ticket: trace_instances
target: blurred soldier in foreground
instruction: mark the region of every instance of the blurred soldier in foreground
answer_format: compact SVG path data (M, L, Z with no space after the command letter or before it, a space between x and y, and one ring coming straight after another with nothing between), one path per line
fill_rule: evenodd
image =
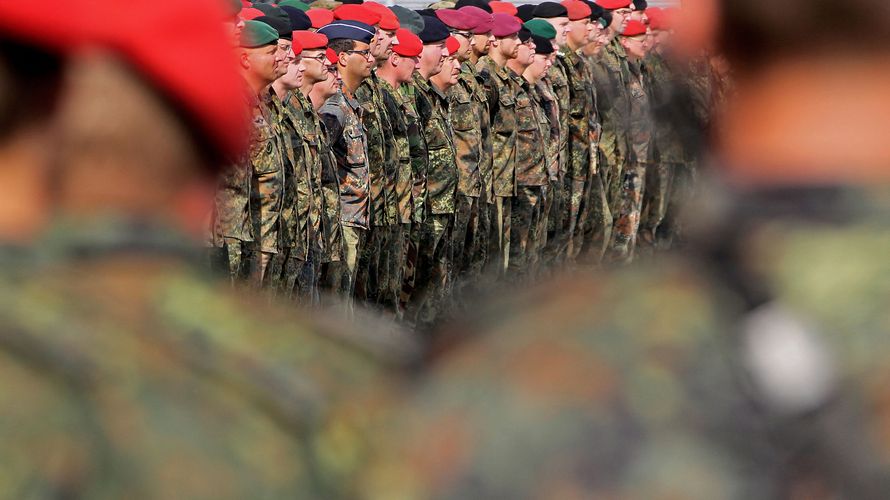
M711 152L720 178L693 212L696 244L693 252L611 275L567 277L506 303L492 305L453 331L479 336L443 355L392 422L392 432L379 434L379 458L371 462L356 489L369 498L809 498L887 498L890 493L890 457L887 360L890 292L890 143L886 140L890 110L890 11L878 0L859 0L844 5L846 23L838 25L829 1L806 2L793 22L772 17L772 4L764 0L696 0L685 3L686 20L677 25L677 53L691 54L712 42L727 57L738 79Z
M360 398L341 398L375 378L378 368L369 352L396 353L410 344L405 338L382 348L394 332L377 331L374 344L356 345L346 337L352 328L282 312L256 293L252 299L231 292L225 283L211 284L199 273L201 249L195 243L203 233L220 165L242 152L249 131L241 84L215 1L196 0L182 5L143 1L103 5L100 13L76 2L50 26L57 33L73 32L69 23L85 29L81 37L65 36L68 50L86 49L69 60L60 101L53 176L58 216L53 228L38 246L40 264L16 290L0 289L0 381L0 441L5 445L0 460L0 498L329 498L325 488L354 454L338 438L359 413ZM21 13L39 8L19 5ZM189 26L189 30L171 30L169 26ZM33 53L29 68L40 61ZM50 84L49 71L40 80Z

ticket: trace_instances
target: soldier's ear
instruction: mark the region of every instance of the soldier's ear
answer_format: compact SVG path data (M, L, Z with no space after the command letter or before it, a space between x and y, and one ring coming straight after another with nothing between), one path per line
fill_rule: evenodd
M401 56L395 53L391 53L393 54L390 57L390 62L393 67L398 67L401 62Z
M239 52L239 56L238 58L241 68L246 70L250 68L249 54L245 51L244 52L243 50Z

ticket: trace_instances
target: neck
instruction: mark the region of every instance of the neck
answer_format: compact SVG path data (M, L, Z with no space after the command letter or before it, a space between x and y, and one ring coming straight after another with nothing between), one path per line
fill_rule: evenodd
M581 45L577 45L570 40L567 40L567 44L566 46L569 51L575 52L579 50L582 46Z
M431 78L430 77L430 82L440 91L444 93L451 86L449 82L450 76L444 76L444 72L440 72L440 73Z
M47 164L44 154L47 150L46 144L40 139L45 135L34 130L34 133L21 133L11 138L7 138L0 151L0 227L0 242L24 244L32 240L40 228L43 218L43 203L46 198L44 190L47 182L43 165Z
M512 59L506 62L506 66L518 76L522 76L529 65L520 64L517 59Z
M470 55L470 59L469 59L473 65L475 65L481 57L482 55L477 53L473 50Z
M317 111L324 105L326 98L317 93L310 93L308 96L314 110Z
M301 93L302 93L304 97L309 98L310 94L312 90L315 85L315 83L308 83L304 82L303 86L299 89Z
M489 54L490 58L495 62L497 66L502 67L506 67L508 59L500 50L492 50Z
M362 81L362 78L351 75L347 72L341 70L340 74L342 81L342 90L347 96L351 97L355 91L360 85Z
M543 74L535 76L528 71L527 71L522 74L524 79L532 85L536 85L541 79L543 75Z
M249 87L255 95L260 96L266 87L268 87L271 82L258 78L252 74L248 73L245 77Z
M751 74L739 76L731 105L722 114L719 124L717 141L719 157L730 169L729 174L744 182L762 183L777 182L795 183L868 182L890 182L890 144L886 132L890 127L890 65L887 56L859 57L842 56L832 57L821 54L813 59L790 62L785 60ZM769 120L763 120L763 110L768 110Z
M275 94L279 99L283 101L286 97L287 93L290 89L285 88L285 86L281 82L281 78L272 83L272 88Z
M380 68L377 73L378 77L386 82L394 88L398 88L399 84L398 80L397 80L394 67L387 65Z

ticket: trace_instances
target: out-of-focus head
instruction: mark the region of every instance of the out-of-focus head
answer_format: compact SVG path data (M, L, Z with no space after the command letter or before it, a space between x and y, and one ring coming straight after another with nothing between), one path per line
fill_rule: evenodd
M620 40L629 58L637 60L645 57L648 44L647 26L639 21L629 21L624 31L621 35Z

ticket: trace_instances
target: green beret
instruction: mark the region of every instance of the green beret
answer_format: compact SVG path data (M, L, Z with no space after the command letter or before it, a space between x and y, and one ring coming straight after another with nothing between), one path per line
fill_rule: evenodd
M243 29L240 36L240 46L244 48L255 48L275 43L278 41L279 37L277 31L267 24L260 21L250 20L245 22Z
M278 3L278 7L283 7L287 6L294 7L303 11L308 11L310 8L308 4L304 2L297 0L284 0Z
M425 27L425 23L421 15L415 11L399 6L394 6L389 8L396 16L400 23L401 27L410 31L416 35L423 31Z
M525 28L529 30L533 35L550 40L554 40L557 34L555 29L550 22L543 19L533 19L524 23Z

